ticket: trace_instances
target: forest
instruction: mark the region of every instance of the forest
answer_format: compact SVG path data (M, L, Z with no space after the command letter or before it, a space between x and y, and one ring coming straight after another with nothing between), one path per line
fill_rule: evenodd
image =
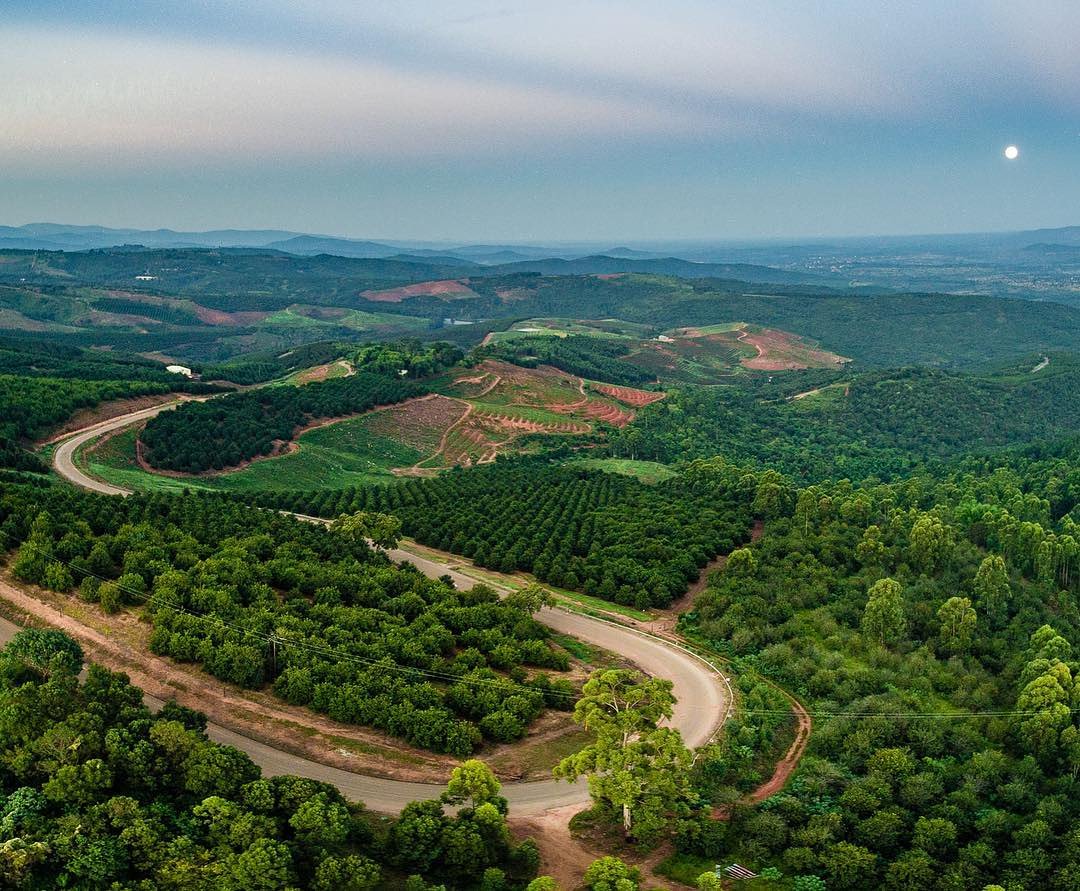
M239 392L204 402L193 402L151 418L140 435L146 461L155 468L188 473L196 473L231 467L256 457L268 455L293 438L299 429L313 421L356 414L381 405L393 404L426 392L422 385L368 372L360 372L347 377L316 382L303 386L269 387Z
M552 675L568 668L568 654L550 643L547 629L533 619L529 602L503 600L483 585L464 592L395 564L368 546L364 534L320 527L216 497L158 495L118 499L80 493L61 486L10 485L0 503L0 536L13 555L9 570L16 579L96 603L108 614L131 608L152 623L151 649L245 688L270 689L289 704L309 706L339 721L378 728L420 747L466 757L487 740L503 742L520 738L546 707L566 708L573 691L568 681Z
M396 820L379 819L328 784L292 775L265 777L243 751L208 740L205 716L170 702L153 715L126 676L90 663L83 681L77 676L84 662L79 645L58 631L22 630L0 653L0 881L9 888L214 889L241 891L301 888L317 891L365 891L388 884L414 891L454 885L508 891L523 888L536 873L540 855L531 839L514 844L506 824L507 807L495 779L481 762L467 762L454 772L440 800L411 803Z
M423 543L471 558L476 564L505 572L524 570L551 584L639 608L664 607L683 593L710 559L747 539L755 481L752 474L716 487L678 478L653 487L630 477L560 466L555 460L520 458L466 470L458 469L432 479L418 479L391 485L316 492L268 493L258 496L255 503L328 518L360 510L389 513L401 518L404 533Z
M824 388L794 400L795 387L773 383L766 389L759 383L711 387L685 387L669 394L668 399L645 408L632 424L609 436L612 455L674 463L719 454L733 461L775 468L802 482L836 479L897 478L921 467L979 453L1071 435L1080 429L1080 362L1060 355L1037 378L1029 373L1034 361L1022 373L981 376L921 368L866 372L838 380L835 372L821 373L819 383L809 375L800 376L803 386Z
M106 355L55 344L37 344L18 338L0 338L0 467L21 470L43 470L40 460L26 448L28 441L44 435L80 409L89 408L109 400L175 391L190 392L212 392L215 388L166 372L161 365L132 357Z
M808 753L788 788L756 807L736 807L722 838L712 837L710 854L772 865L790 876L816 876L828 889L885 888L1075 888L1080 871L1077 780L1080 769L1076 649L1080 642L1079 450L1075 442L1046 454L1018 453L970 462L939 478L918 475L894 484L841 482L800 488L781 483L764 511L765 535L753 545L735 551L682 621L684 632L793 691L817 717ZM698 462L696 472L728 474L727 466L715 460ZM685 834L684 847L701 851L700 832Z

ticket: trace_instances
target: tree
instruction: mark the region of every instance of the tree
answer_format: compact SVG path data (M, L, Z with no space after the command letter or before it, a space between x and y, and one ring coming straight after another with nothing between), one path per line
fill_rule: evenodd
M831 889L858 889L872 887L877 868L877 858L873 853L865 848L842 841L828 846L822 854L821 861L829 876L827 885Z
M594 673L586 683L574 711L574 720L596 735L594 742L560 762L554 772L556 777L573 781L584 775L588 777L590 792L595 802L621 811L624 833L628 839L647 837L663 826L669 813L683 805L689 790L688 773L692 759L677 730L658 726L660 721L671 715L674 702L669 681L647 678L630 670L601 670Z
M945 563L953 547L951 531L938 517L924 514L917 519L911 529L909 536L909 557L914 568L927 575L931 574L939 567Z
M701 874L697 879L696 884L698 891L723 891L724 887L724 882L715 871L710 871Z
M953 597L948 599L938 611L937 616L941 624L939 634L943 649L947 652L959 654L969 650L977 622L977 616L969 598Z
M558 884L555 879L549 876L538 876L527 885L525 891L560 891Z
M400 865L426 872L442 854L442 834L448 821L440 803L432 801L408 803L392 827L389 840L392 853Z
M1007 567L1003 558L998 555L990 555L983 560L977 571L974 582L975 602L982 614L986 616L991 626L996 629L1002 627L1007 620L1011 593Z
M724 572L737 576L752 576L756 570L757 562L752 550L748 548L738 548L731 552L724 566Z
M339 802L331 800L326 792L321 792L301 804L289 819L289 824L299 840L311 845L324 848L332 848L342 845L348 836L350 820L347 808Z
M640 884L640 871L635 867L630 867L618 858L611 856L605 856L594 861L586 870L583 880L584 887L592 891L637 891Z
M378 886L381 876L379 864L368 858L357 854L344 857L325 857L321 859L315 871L314 879L311 886L312 891L368 891Z
M383 549L392 549L397 547L401 536L401 521L397 517L387 514L375 512L361 511L348 515L342 515L332 522L330 527L332 531L348 540L356 542L370 542Z
M60 631L36 629L25 629L15 634L0 654L4 660L21 665L47 677L54 672L60 671L74 675L81 670L84 658L82 649L73 639Z
M501 784L487 765L478 759L469 759L454 769L441 800L447 803L458 805L468 802L473 809L485 803L494 803L502 812L506 812L506 800L499 795Z
M508 594L504 600L505 604L530 616L534 615L539 612L542 607L550 606L553 601L552 594L537 583L530 583L524 587Z
M883 645L894 642L903 634L906 624L903 606L902 589L899 583L892 579L887 578L878 581L870 587L862 621L862 630L869 636Z
M864 567L879 568L885 565L887 560L889 551L882 539L881 529L876 525L872 525L866 528L860 541L855 550L856 558Z

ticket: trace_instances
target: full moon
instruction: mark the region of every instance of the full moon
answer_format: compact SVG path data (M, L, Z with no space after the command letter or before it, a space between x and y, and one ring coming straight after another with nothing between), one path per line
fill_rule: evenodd
M1019 148L1015 145L1009 145L1004 150L1004 155L1006 159L1011 160L1017 159L1019 155Z

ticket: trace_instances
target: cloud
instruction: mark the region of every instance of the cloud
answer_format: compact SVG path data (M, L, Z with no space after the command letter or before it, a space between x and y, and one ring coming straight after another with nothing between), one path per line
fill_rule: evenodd
M1080 28L1080 6L998 0L959 0L949 5L837 0L823 7L790 0L761 0L753 5L715 0L674 0L662 6L643 0L471 0L356 3L352 0L227 0L178 4L163 0L12 0L0 29L0 98L7 118L0 132L0 160L10 165L164 161L194 166L233 159L351 159L389 161L547 157L636 146L712 144L750 137L763 142L870 140L922 125L952 132L1011 117L1032 106L1047 119L1080 106L1080 60L1070 43Z
M603 99L571 91L501 82L494 78L403 70L380 62L169 40L104 35L96 32L54 34L39 29L0 30L7 51L0 57L0 104L5 110L5 123L0 133L0 159L46 161L95 160L110 156L185 159L356 157L379 159L483 156L595 139L637 138L699 130L701 122L679 109L641 101ZM726 124L718 119L709 125L719 135Z

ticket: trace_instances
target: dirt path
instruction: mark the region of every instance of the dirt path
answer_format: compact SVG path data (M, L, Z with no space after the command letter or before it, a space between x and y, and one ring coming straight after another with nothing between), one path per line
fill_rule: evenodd
M288 706L265 692L244 690L220 681L194 667L148 653L146 642L149 627L127 611L91 624L78 614L85 611L82 602L65 603L66 596L43 592L30 593L0 577L0 596L12 609L66 632L80 643L89 656L110 669L127 673L133 683L154 697L164 700L174 698L181 704L206 713L211 721L224 724L247 736L271 745L346 770L363 772L376 757L380 775L415 782L443 782L456 763L456 759L409 747L397 739L363 727L340 724L307 709Z
M657 631L673 631L680 615L692 607L695 600L705 588L711 575L726 564L729 554L721 554L712 559L700 572L698 578L693 582L682 596L673 601L668 608L660 612L652 630ZM750 537L750 544L759 541L764 532L764 523L760 520L755 520L751 528Z
M109 401L93 407L79 410L51 433L48 438L35 443L36 447L40 448L54 443L75 432L105 421L140 410L154 407L176 401L178 397L177 392L160 393Z
M463 403L465 408L461 416L452 424L444 430L437 448L431 455L423 457L417 463L413 465L413 470L422 470L421 465L424 464L442 454L446 448L450 434L457 428L463 424L472 414L474 410L473 404L464 400L455 400ZM442 397L445 398L455 398L453 397Z
M543 814L527 817L510 817L509 824L516 833L533 838L539 849L542 863L541 874L553 876L561 889L572 889L578 887L588 866L607 852L590 849L580 840L572 836L569 827L570 819L583 808L579 806L571 806L548 811Z
M785 755L777 764L773 774L768 780L750 793L745 800L749 803L757 803L765 800L783 789L794 772L809 743L812 731L812 719L802 704L785 692L796 718L796 736Z
M1043 356L1040 362L1036 366L1031 369L1030 373L1034 374L1044 369L1050 364L1050 360L1049 356Z

